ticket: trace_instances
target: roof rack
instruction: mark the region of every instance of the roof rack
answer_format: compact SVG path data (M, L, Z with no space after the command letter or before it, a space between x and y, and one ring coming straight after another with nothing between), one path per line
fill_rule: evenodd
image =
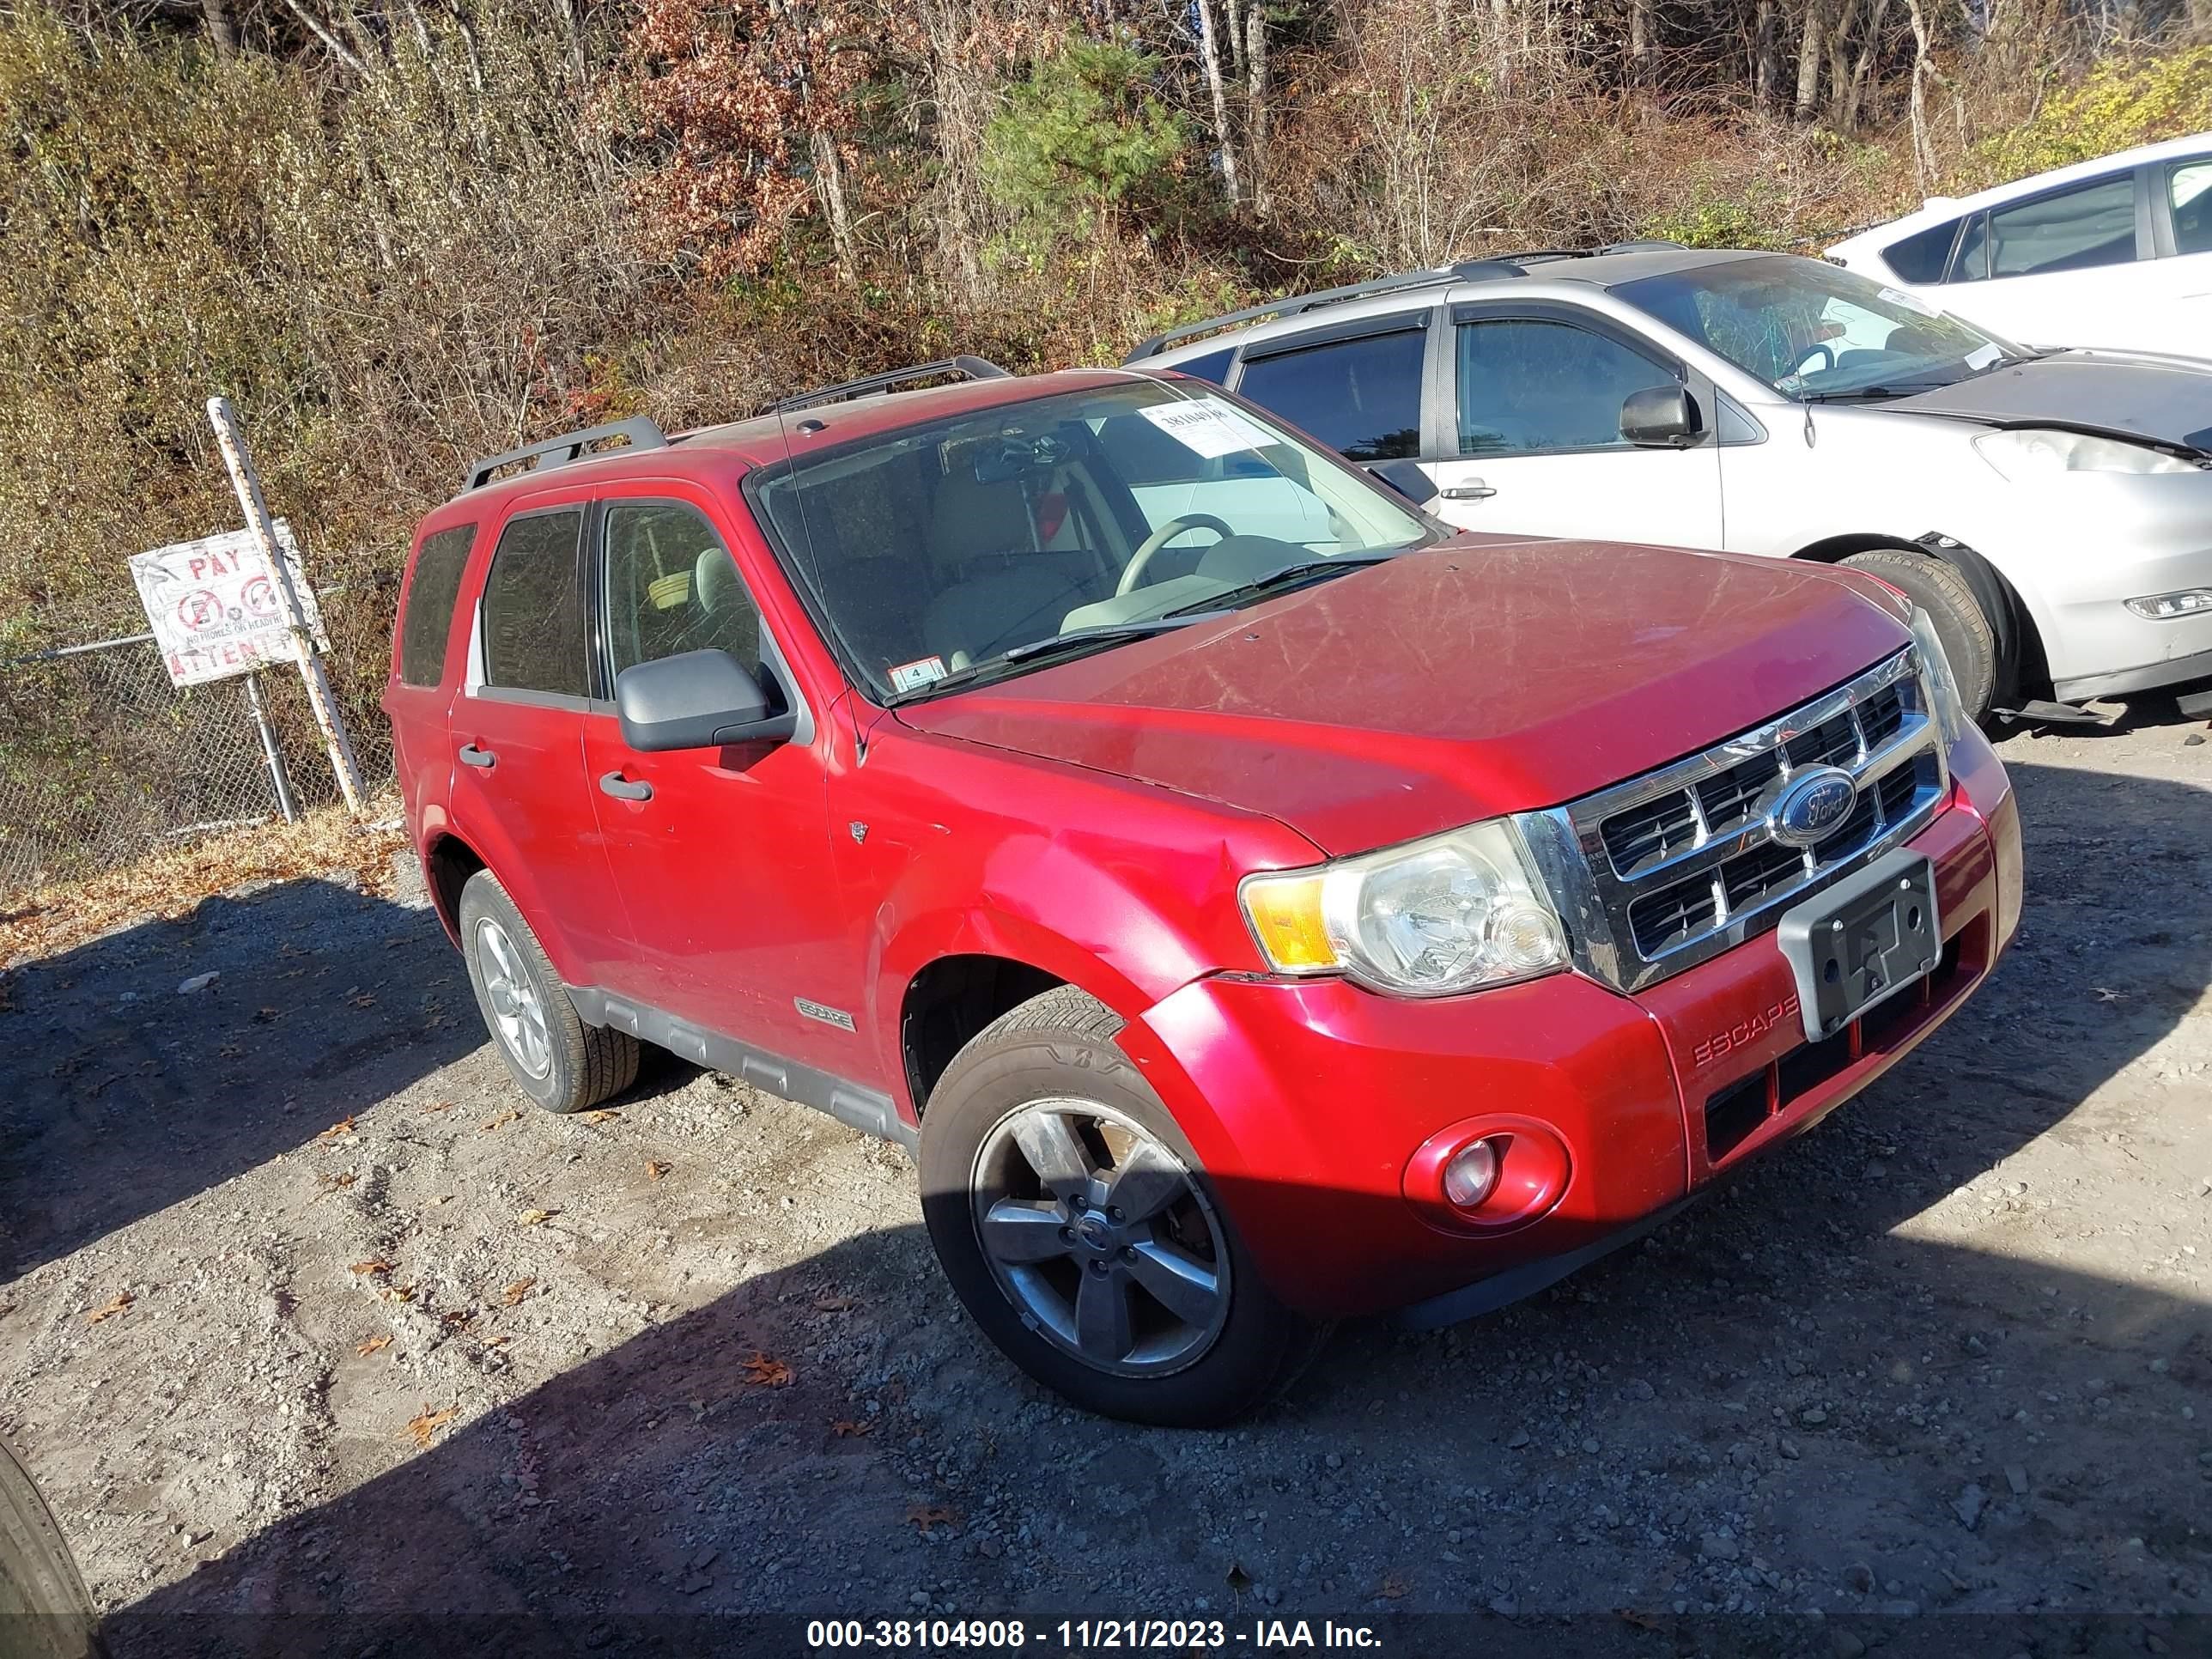
M1438 269L1393 275L1287 298L1240 310L1162 332L1142 342L1123 359L1126 364L1154 356L1176 343L1228 325L1289 315L1352 299L1466 280L1517 277L1523 273L1507 260L1485 259L1467 261Z
M1681 244L1652 240L1621 242L1587 250L1544 249L1486 257L1432 270L1396 274L1281 300L1224 314L1166 331L1145 340L1125 357L1124 363L1133 363L1156 355L1181 341L1231 325L1287 316L1344 301L1458 282L1519 277L1527 274L1526 264L1620 253L1675 249Z
M779 413L854 398L912 380L952 374L976 381L1011 377L1008 370L980 357L961 355L944 360L897 369L810 391L772 404L766 412Z
M483 487L503 467L532 462L532 471L544 471L582 459L597 443L617 438L627 439L630 449L641 451L666 447L668 441L659 425L649 417L639 416L588 428L476 461L469 467L462 493Z

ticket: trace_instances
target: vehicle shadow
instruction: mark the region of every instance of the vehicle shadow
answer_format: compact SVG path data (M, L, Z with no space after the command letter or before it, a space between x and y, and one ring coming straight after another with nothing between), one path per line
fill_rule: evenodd
M440 1650L465 1638L516 1652L689 1652L743 1643L754 1614L1215 1613L1230 1615L1811 1607L1867 1619L1911 1610L2030 1615L2031 1631L1938 1620L1948 1652L2038 1650L2076 1614L2212 1613L2212 1552L2201 1522L2206 1426L2181 1414L2212 1393L2212 1308L2179 1251L2128 1247L2109 1273L2087 1233L2128 1196L2011 1180L2014 1158L2139 1135L2145 1160L2169 1151L2126 1103L2162 1085L2132 1064L2200 1005L2212 973L2212 905L2201 790L2028 764L2013 769L2028 824L2029 903L2020 941L1978 999L1858 1101L1641 1245L1501 1316L1416 1338L1371 1323L1352 1328L1288 1398L1231 1436L1150 1431L1070 1413L981 1344L910 1224L845 1238L562 1371L376 1476L112 1613L106 1632L118 1656ZM1674 1651L1665 1620L1549 1629L1534 1651ZM1990 1222L1965 1245L1952 1206L1972 1202Z
M334 1122L393 1096L485 1041L464 969L430 909L394 903L331 882L301 878L207 899L180 921L144 922L12 971L0 1031L8 1054L0 1098L0 1284L300 1146Z

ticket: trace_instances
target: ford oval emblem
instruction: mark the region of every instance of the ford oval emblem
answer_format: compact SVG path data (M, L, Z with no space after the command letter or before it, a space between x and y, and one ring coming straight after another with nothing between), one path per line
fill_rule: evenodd
M1809 848L1832 833L1849 818L1857 801L1857 787L1849 774L1833 767L1821 767L1797 773L1790 778L1776 799L1768 817L1769 832L1774 839L1791 847Z

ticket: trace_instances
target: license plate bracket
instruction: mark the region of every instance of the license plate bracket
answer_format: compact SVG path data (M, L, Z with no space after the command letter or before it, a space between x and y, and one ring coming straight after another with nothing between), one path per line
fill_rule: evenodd
M1933 864L1925 855L1899 848L1869 866L1784 913L1778 927L1778 939L1796 981L1802 1025L1809 1042L1833 1037L1858 1016L1919 982L1940 961L1942 946Z

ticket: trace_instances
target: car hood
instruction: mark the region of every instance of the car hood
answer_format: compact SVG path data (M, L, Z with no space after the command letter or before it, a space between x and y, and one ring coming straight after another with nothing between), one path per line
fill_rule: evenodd
M1883 409L1975 420L2001 426L2054 426L2201 450L2212 450L2212 363L2185 357L2074 349L2059 352L1942 387L1876 405Z
M1233 614L981 688L901 707L897 717L915 728L1137 779L1279 819L1332 855L1360 851L1498 814L1560 804L1726 738L1843 681L1908 642L1908 630L1856 575L1788 562L1611 544L1462 537Z

